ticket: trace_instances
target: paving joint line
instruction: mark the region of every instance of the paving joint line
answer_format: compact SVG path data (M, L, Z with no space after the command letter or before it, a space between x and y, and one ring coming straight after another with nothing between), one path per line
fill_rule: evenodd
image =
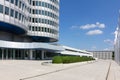
M108 77L110 72L111 66L111 61L109 64L108 70L106 75L106 79L104 80L108 80Z

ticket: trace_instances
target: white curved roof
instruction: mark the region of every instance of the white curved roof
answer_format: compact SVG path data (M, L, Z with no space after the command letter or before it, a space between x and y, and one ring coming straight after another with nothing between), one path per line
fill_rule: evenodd
M18 42L4 41L0 40L0 47L3 48L8 48L21 49L45 49L50 50L61 51L65 49L61 46L57 46L46 43L42 43L38 42L40 43L36 42L30 42L32 43L28 42Z
M69 55L73 55L86 56L93 56L92 53L93 52L90 52L83 50L78 49L66 46L64 46L62 47L66 50L64 51L62 51L61 54ZM68 50L68 51L67 52L67 50Z

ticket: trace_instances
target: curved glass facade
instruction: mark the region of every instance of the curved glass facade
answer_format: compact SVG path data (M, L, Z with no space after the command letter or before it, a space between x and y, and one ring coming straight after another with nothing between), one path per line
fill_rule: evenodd
M58 0L51 1L52 0L30 0L30 2L29 2L31 7L30 8L30 14L31 16L29 18L29 28L28 35L32 37L35 41L49 42L53 42L57 41L59 36L58 37L59 33L59 4L56 4L56 1L58 2ZM41 40L42 37L45 40Z
M59 33L59 0L3 0L1 1L0 2L0 16L1 16L0 20L1 24L3 21L5 25L3 26L1 26L0 30L3 31L11 33L13 33L13 35L19 34L24 35L24 37L25 39L25 36L29 37L30 41L39 42L53 42L58 41ZM6 26L7 25L12 25L11 26L11 27ZM21 30L22 31L18 33L19 30ZM5 29L3 29L4 27L5 26ZM32 38L35 37L37 38ZM47 39L49 40L44 40Z
M37 60L46 59L51 59L52 56L57 55L58 55L60 51L65 50L60 46L58 46L50 44L47 42L54 42L58 41L59 33L59 0L0 0L0 45L0 59L29 59L33 60L33 59ZM46 41L47 43L45 43Z

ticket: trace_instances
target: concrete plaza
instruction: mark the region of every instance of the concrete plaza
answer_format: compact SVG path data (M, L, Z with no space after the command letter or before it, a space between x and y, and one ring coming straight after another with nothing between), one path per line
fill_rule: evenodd
M1 80L68 80L66 79L71 80L116 80L120 79L120 66L119 66L113 61L105 60L101 60L90 62L73 63L71 64L57 64L43 63L49 61L36 61L18 60L1 60L0 63L0 76Z

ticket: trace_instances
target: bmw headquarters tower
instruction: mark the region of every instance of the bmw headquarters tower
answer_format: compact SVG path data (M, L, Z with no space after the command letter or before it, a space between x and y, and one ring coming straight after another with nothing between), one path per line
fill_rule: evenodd
M54 44L51 44L51 42L57 42L59 38L59 0L0 0L0 59L29 59L33 60L34 59L47 59L51 58L54 54L52 53L59 53L63 48Z

